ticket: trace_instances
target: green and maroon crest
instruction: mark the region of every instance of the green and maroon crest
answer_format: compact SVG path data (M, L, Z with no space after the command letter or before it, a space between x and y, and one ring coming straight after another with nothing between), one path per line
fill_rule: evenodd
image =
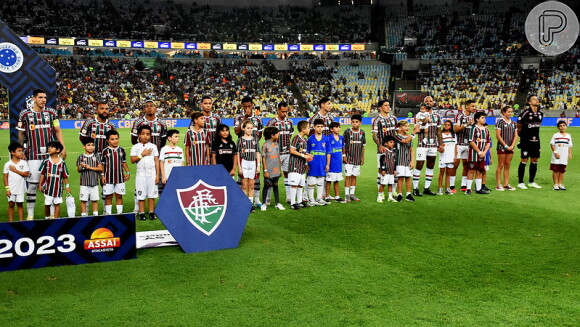
M227 195L226 186L222 186L218 187L210 185L200 180L188 189L176 189L177 195L182 211L190 223L201 232L209 236L219 227L225 215L227 207Z

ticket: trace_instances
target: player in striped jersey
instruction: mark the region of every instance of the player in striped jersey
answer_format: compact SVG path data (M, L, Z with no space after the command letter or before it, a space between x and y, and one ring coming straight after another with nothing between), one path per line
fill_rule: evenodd
M158 119L156 115L157 109L153 100L146 100L143 111L146 112L144 116L135 120L131 132L131 142L133 145L138 143L138 135L137 131L140 126L145 124L150 126L152 130L151 138L150 142L157 146L158 152L166 144L167 132L167 128L166 124L162 121Z
M397 202L401 202L403 198L402 194L403 184L404 182L406 186L406 195L405 199L412 202L416 201L413 197L411 192L412 188L411 172L415 164L415 159L412 141L415 137L415 134L407 135L409 128L407 121L398 121L398 133L395 138L397 145L398 154L397 159L397 165L396 170L398 178L397 185L398 183L398 189ZM419 125L415 125L416 129Z
M395 149L395 139L391 136L387 136L385 145L386 151L382 153L380 158L381 166L380 168L381 172L381 178L380 185L377 198L377 202L382 203L384 200L384 186L387 185L388 197L388 201L392 202L396 202L395 198L393 198L393 191L394 179L396 171L397 155L397 149Z
M129 180L130 175L130 171L126 162L126 153L124 149L119 146L119 133L115 130L111 130L106 133L107 141L109 146L103 150L101 157L103 165L103 172L101 175L101 179L103 186L103 192L105 195L105 214L112 214L112 200L114 194L115 196L117 213L123 213L123 196L125 193L125 182Z
M30 174L27 180L27 220L32 220L34 216L34 210L36 199L36 191L38 186L40 175L38 170L42 162L49 157L47 150L48 143L54 141L59 141L64 146L64 142L56 110L46 107L47 98L45 90L37 89L33 91L33 107L25 109L20 112L19 118L17 126L19 143L25 146L25 154L30 170ZM66 147L60 153L61 158L66 158Z
M236 134L239 138L245 134L242 129L242 125L247 119L253 124L252 136L259 143L262 136L263 126L262 119L254 115L254 108L253 101L251 97L244 97L241 101L242 107L245 113L236 117L234 123L234 130ZM256 179L254 181L254 202L257 206L261 206L259 197L260 191L260 175L259 170L256 175ZM239 179L238 183L241 187L241 182Z
M554 134L550 142L550 145L553 153L552 155L550 168L553 172L552 176L554 184L553 189L556 190L567 190L563 184L564 175L568 161L568 160L572 158L572 138L570 134L566 133L567 123L564 121L558 121L557 126L559 132Z
M287 102L280 102L278 105L277 116L271 119L267 124L267 126L272 126L278 128L279 132L279 139L278 139L280 155L282 170L284 175L285 181L286 199L288 203L290 200L290 186L288 183L288 168L290 155L289 152L291 139L293 132L293 124L291 120L287 118L289 109Z
M419 140L417 150L416 166L413 172L413 195L418 196L422 196L422 195L418 188L422 167L427 160L426 177L423 194L428 195L437 195L429 189L433 178L434 169L437 153L437 151L442 151L441 136L440 132L441 124L441 116L432 112L435 106L435 102L431 96L426 96L421 106L421 107L426 109L425 113L426 113L423 127L419 136Z
M95 149L96 147L94 139L90 138L84 138L82 141L85 152L78 157L76 164L77 170L80 174L80 189L79 198L81 202L81 216L87 216L87 207L88 201L92 201L92 212L94 216L98 215L98 206L99 194L98 187L100 174L103 170L103 166L99 155L95 155Z
M456 115L454 126L454 131L456 134L458 144L457 145L457 152L454 164L454 170L450 176L450 186L452 193L455 193L455 184L456 174L461 161L463 166L461 185L461 191L466 191L467 173L469 169L467 165L468 161L469 141L469 131L473 125L473 118L476 111L476 104L474 100L467 100L464 105L464 109Z
M243 122L241 126L244 133L244 136L238 138L237 145L239 161L239 173L242 184L242 189L252 203L252 212L255 212L254 204L254 181L259 170L260 170L261 154L260 156L259 142L252 136L253 128L254 128L252 122L248 120ZM261 206L261 204L255 204L257 206Z
M203 129L204 121L205 123L203 113L199 112L194 112L192 115L192 120L194 123L193 127L188 130L185 137L186 157L186 165L193 166L206 165L210 165L210 153L212 140L209 137L209 133Z
M290 147L289 172L288 178L291 188L290 193L291 205L292 209L297 210L305 206L302 204L303 196L303 188L305 185L305 176L307 169L307 161L312 160L313 156L307 153L307 136L310 130L309 123L306 121L300 121L297 125L298 134L292 139Z
M345 202L351 202L351 194L354 195L355 190L357 183L357 178L360 174L361 167L364 163L364 149L366 145L366 139L365 132L359 128L362 122L362 115L356 114L351 117L351 128L347 129L343 135L345 144L343 156L343 162L345 165Z
M54 141L47 144L47 150L49 157L42 162L39 170L40 174L39 183L39 191L43 192L45 199L45 219L54 218L59 218L60 212L60 205L62 202L63 185L65 187L67 192L70 193L70 186L68 182L69 173L65 162L59 155L64 148L60 142ZM54 206L54 213L52 217L51 216L51 206Z
M478 112L474 116L475 125L470 129L469 136L469 142L470 146L468 154L468 166L469 170L467 178L467 189L465 192L466 196L471 194L471 189L474 177L475 177L476 189L476 193L481 194L489 194L489 191L482 189L482 175L484 174L486 161L485 160L486 154L490 147L491 140L489 131L485 125L486 121L486 114L482 112Z
M502 118L497 120L496 125L497 150L498 160L498 165L496 171L496 175L497 185L495 189L498 191L508 190L513 191L516 189L509 185L509 172L511 163L518 138L517 125L511 118L513 114L513 110L511 106L505 106L501 108ZM502 185L502 174L504 183Z
M203 129L209 134L210 140L214 140L216 134L216 130L217 126L221 124L221 118L216 115L212 114L213 100L208 96L204 96L201 100L201 107L204 118L204 124ZM194 124L193 119L190 123L189 128L191 129Z
M94 152L99 155L108 145L106 138L106 133L110 130L116 129L114 124L108 120L109 114L109 108L107 102L98 102L96 112L96 116L93 118L87 119L82 126L79 135L79 139L83 144L83 139L89 138L94 140L95 150Z
M325 97L320 99L318 103L319 107L319 111L314 115L308 119L309 124L311 129L310 131L310 135L314 135L314 121L318 119L323 120L324 125L322 135L327 136L332 134L330 130L330 125L333 121L333 118L328 114L332 108L332 103L329 98Z
M380 100L377 106L379 111L379 115L372 119L372 135L374 143L377 145L377 168L380 168L380 154L384 152L387 149L384 147L385 141L387 136L395 137L397 135L396 131L397 127L397 118L391 114L391 110L390 103L386 100ZM380 179L382 175L378 171L377 180L377 186L380 187Z

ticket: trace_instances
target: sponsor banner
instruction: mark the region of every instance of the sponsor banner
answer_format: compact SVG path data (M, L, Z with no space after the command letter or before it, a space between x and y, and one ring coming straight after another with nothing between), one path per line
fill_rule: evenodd
M185 43L185 49L194 50L198 49L197 48L197 43Z
M291 51L299 51L300 49L300 45L296 44L292 44L288 45L288 50Z
M275 44L274 47L275 50L278 51L287 51L288 49L288 45L286 44Z
M302 44L301 46L300 44L300 49L303 51L313 51L313 45L309 44Z
M211 44L209 43L197 43L197 49L202 50L210 50L211 48Z
M88 46L88 39L81 38L77 38L76 40L75 38L75 45L78 46Z
M117 46L117 42L114 40L105 40L104 42L104 46L107 47L115 47Z
M223 50L223 45L220 43L212 43L211 48L213 50Z
M339 45L337 44L327 44L326 46L326 50L329 51L338 51L339 49Z
M119 47L130 48L131 46L131 41L121 40L117 40L117 46Z
M246 225L251 207L251 203L221 164L209 166L190 166L174 167L155 210L157 215L185 252L203 252L237 247Z
M339 46L339 50L342 51L351 51L351 45L349 44L340 44Z
M152 41L145 41L144 43L144 47L147 48L154 49L158 48L158 42Z
M365 45L363 44L352 44L351 49L355 51L361 51L365 50Z
M89 46L93 46L102 47L103 45L103 40L93 39L89 39L88 44Z
M394 103L397 108L418 108L423 101L430 93L422 91L416 90L411 90L409 91L395 91L394 95L395 99Z
M171 48L174 49L184 49L185 47L185 43L181 42L172 42L171 44Z
M158 42L158 48L163 49L170 49L171 47L171 43L169 42Z
M262 50L267 51L273 51L274 49L274 45L272 44L263 44L262 46Z
M144 42L142 41L131 41L131 47L134 48L144 48Z
M224 43L223 45L223 49L226 50L237 50L237 44L231 44L233 43L227 44L229 43Z
M178 243L168 230L159 230L155 231L136 232L136 243L137 249L148 248L152 248L174 246L178 246Z
M72 38L59 38L59 44L62 45L72 46L75 45L74 39Z
M10 127L9 122L5 121L6 122L2 122L0 125L0 130L6 130L10 129Z
M249 50L249 45L247 44L238 44L237 47L238 50Z
M127 214L74 218L25 221L6 223L0 223L0 271L7 271L54 266L69 265L123 260L136 258L135 213Z
M326 47L324 44L315 44L313 48L314 51L325 51Z
M260 44L249 44L249 50L254 51L261 51L262 49L262 45Z
M44 37L28 37L28 44L45 44Z
M58 39L59 38L53 37L48 37L50 38L45 38L45 44L48 45L57 45L59 44Z

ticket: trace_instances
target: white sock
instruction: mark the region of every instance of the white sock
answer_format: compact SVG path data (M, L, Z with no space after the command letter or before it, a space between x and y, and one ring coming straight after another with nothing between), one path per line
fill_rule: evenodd
M345 187L345 196L348 197L350 196L350 187Z
M450 176L450 182L449 186L452 187L456 186L455 185L456 176Z
M85 212L81 212L81 216L87 216L87 213Z
M291 204L292 205L296 204L297 202L296 200L297 188L290 188L289 193Z
M355 192L356 186L351 186L350 189L350 193L353 197L355 194Z
M303 200L303 188L301 187L300 186L297 190L297 203L301 203Z
M93 213L93 216L98 216L99 214L99 212L97 211L93 211L92 215Z
M477 190L481 190L482 184L482 179L475 179L476 189Z
M253 199L254 199L253 203L260 203L260 200L259 191L254 190L254 194Z
M117 214L121 214L123 211L123 205L116 205Z
M286 194L286 199L287 201L291 201L293 198L291 191L292 190L291 186L290 186L286 184L285 186Z
M467 179L466 181L466 185L468 190L471 190L472 185L473 181L474 180L471 180Z
M314 201L315 197L314 199L314 186L307 186L307 197L308 201Z
M413 189L417 189L418 188L421 172L420 170L416 169L414 169L413 172L413 179L412 183L413 185Z
M317 199L323 199L324 194L325 190L323 189L325 189L324 185L322 186L317 186Z
M135 191L134 197L135 195L135 199L134 203L135 207L134 206L135 210L134 210L135 212L139 211L139 200L137 199L137 195Z
M110 214L108 215L112 214L112 205L105 205L105 214Z
M252 206L254 202L254 198L249 196L248 198L249 200L252 204Z
M461 186L465 186L467 182L467 176L462 176L461 185Z
M426 172L425 188L428 189L429 189L432 182L433 176L433 169L428 169L427 167Z
M30 217L34 217L34 214L35 202L27 202L26 207L27 205L27 215Z

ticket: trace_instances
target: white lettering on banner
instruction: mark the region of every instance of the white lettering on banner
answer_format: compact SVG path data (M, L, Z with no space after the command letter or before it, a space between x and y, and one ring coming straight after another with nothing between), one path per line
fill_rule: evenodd
M76 248L74 235L68 234L64 234L59 236L56 241L52 236L42 236L35 241L29 238L22 238L18 239L14 242L4 239L0 240L0 258L11 258L15 255L21 257L26 257L31 255L36 251L37 255L53 254L57 251L62 253L73 252ZM62 246L53 247L57 241L62 242ZM35 247L39 244L38 248Z

